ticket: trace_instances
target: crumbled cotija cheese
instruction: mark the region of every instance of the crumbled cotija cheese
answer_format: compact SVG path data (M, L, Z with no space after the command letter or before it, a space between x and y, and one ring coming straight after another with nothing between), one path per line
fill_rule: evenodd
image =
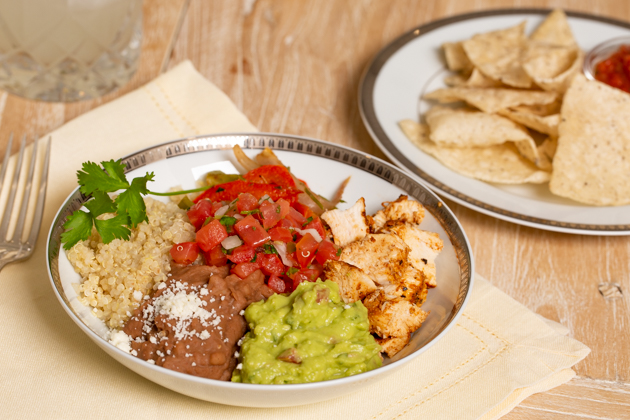
M174 330L176 339L180 340L186 337L196 335L204 339L210 336L208 332L203 330L199 335L196 330L190 331L186 330L190 325L193 318L199 319L203 326L218 326L221 321L214 310L209 311L203 308L205 303L195 292L187 293L185 289L185 284L180 282L176 282L173 288L165 291L160 296L156 298L152 305L147 306L144 311L145 322L144 331L150 331L153 323L157 315L163 315L170 319L175 320Z

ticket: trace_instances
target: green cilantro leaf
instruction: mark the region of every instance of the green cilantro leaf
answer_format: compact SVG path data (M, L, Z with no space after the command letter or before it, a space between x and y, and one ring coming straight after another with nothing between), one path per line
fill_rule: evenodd
M221 225L223 225L227 229L231 228L235 223L236 225L237 220L236 218L229 216L225 216L224 214L219 220Z
M127 221L127 215L121 214L110 219L104 220L98 220L94 219L94 224L104 243L108 243L117 238L128 240L131 233L129 229L125 225Z
M277 250L276 249L272 244L266 243L263 246L265 255L266 254L278 254Z
M92 193L93 199L86 202L84 205L89 211L94 219L102 214L108 213L112 213L116 212L116 207L113 201L107 193L100 191L96 191Z
M73 214L69 216L64 226L65 231L61 236L61 240L64 245L64 249L68 250L78 242L84 240L88 239L92 231L93 221L92 215L81 210L77 210Z
M128 215L128 222L133 228L143 221L148 221L148 218L146 214L146 207L142 195L148 193L146 186L147 182L153 179L153 173L143 176L145 177L134 178L128 189L122 193L118 195L114 202L116 206L117 215Z
M80 185L80 189L83 194L87 195L91 194L95 191L112 192L129 187L128 181L118 178L118 173L114 172L114 176L111 176L101 168L98 164L91 162L86 162L82 164L82 169L77 172L78 181Z
M254 214L258 214L262 212L258 209L253 209L255 210L245 210L240 212L240 213L245 215Z
M83 194L91 197L84 205L88 211L78 210L69 216L64 226L65 231L61 236L61 240L64 245L64 249L69 249L78 242L89 238L94 226L97 230L105 244L116 238L128 240L131 232L129 228L135 227L143 221L148 221L143 195L151 194L161 196L181 195L205 190L209 187L163 193L152 192L147 189L147 183L154 180L154 173L148 173L144 176L135 178L129 183L125 175L125 165L120 161L109 160L101 162L101 166L92 162L85 162L77 173L80 190ZM115 213L115 217L105 220L96 220L98 216L107 213ZM108 193L118 192L123 190L113 201Z
M121 181L123 183L127 183L126 177L124 173L125 167L120 160L118 161L111 160L109 161L105 161L101 162L101 164L111 178Z

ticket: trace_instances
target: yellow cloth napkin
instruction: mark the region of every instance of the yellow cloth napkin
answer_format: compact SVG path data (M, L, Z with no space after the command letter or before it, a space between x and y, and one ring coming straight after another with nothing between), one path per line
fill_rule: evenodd
M353 394L318 404L280 409L256 409L225 406L193 399L160 387L127 369L99 349L68 317L53 294L46 272L45 242L54 214L76 185L75 172L85 160L99 161L122 156L157 143L196 134L223 132L243 132L256 130L223 93L197 73L190 62L185 62L147 85L74 120L52 133L52 152L48 195L41 232L34 255L27 261L7 266L0 274L0 371L1 418L48 419L174 418L201 419L215 418L300 419L344 418L349 419L495 419L506 413L531 393L544 391L570 380L575 373L569 368L589 354L589 348L565 335L567 330L534 314L477 275L471 299L462 317L443 339L403 369Z

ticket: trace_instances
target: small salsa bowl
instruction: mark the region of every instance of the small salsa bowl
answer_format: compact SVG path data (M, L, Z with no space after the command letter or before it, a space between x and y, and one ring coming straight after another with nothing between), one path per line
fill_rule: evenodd
M587 79L592 80L596 80L595 77L596 68L597 64L613 55L622 45L630 46L630 36L623 36L610 39L597 45L587 53L584 60L583 67L583 72Z

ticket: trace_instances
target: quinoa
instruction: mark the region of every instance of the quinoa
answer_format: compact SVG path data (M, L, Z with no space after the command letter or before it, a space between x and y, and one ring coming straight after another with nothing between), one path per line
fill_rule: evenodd
M90 239L78 243L67 252L67 257L82 280L81 284L75 286L81 303L93 308L92 313L104 321L111 328L122 328L133 312L144 298L161 283L165 281L170 270L170 248L176 243L193 241L195 237L195 228L189 222L185 211L172 202L164 203L146 197L145 200L149 222L143 222L131 230L130 240L116 239L105 245L94 228Z

